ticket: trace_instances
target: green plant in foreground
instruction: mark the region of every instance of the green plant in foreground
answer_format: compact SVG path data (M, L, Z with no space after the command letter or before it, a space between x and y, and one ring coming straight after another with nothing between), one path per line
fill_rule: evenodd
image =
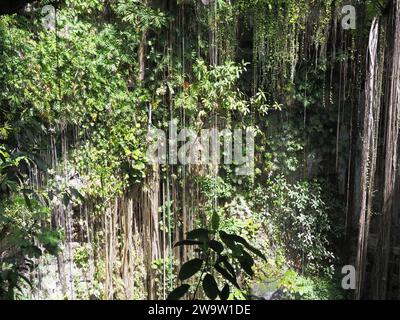
M36 260L46 253L56 255L59 250L59 244L62 237L61 230L53 230L50 223L51 211L48 205L49 201L40 191L32 189L27 183L26 172L26 167L36 163L29 156L21 152L10 152L4 145L0 145L0 299L12 300L23 297L25 286L32 288L32 284L28 274L36 268Z
M204 292L207 297L212 300L219 298L222 300L228 300L231 291L230 284L240 290L237 278L237 272L233 265L238 265L248 276L253 276L254 259L249 252L256 255L266 261L265 256L257 249L252 246L242 237L235 235L229 234L220 229L220 219L218 213L215 211L212 217L211 229L196 229L187 233L187 238L175 244L175 246L194 246L198 256L182 265L178 277L182 281L186 281L196 275L200 275L193 294L193 299L196 299L201 284ZM184 296L189 290L191 285L184 283L169 294L167 300L178 300ZM215 276L219 275L228 282L220 289Z

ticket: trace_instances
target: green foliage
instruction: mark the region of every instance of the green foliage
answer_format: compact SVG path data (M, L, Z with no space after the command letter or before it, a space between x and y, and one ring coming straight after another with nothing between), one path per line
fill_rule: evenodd
M0 176L1 182L0 187L2 191L0 201L0 299L16 299L22 292L21 283L31 284L25 274L36 266L33 259L41 257L46 252L55 255L59 249L59 243L62 236L60 230L53 230L49 227L50 211L45 202L46 198L41 194L30 189L26 185L26 178L23 168L34 162L26 156L20 153L9 153L5 147L1 145L0 152Z
M288 175L300 169L301 161L303 155L302 152L304 149L304 144L303 140L295 126L287 124L283 124L279 129L270 133L265 142L265 147L263 146L259 148L260 152L263 152L264 160L262 171L271 176L277 173L282 174L286 174ZM272 119L268 121L272 121Z
M175 270L177 269L178 261L175 257L169 257L165 259L158 259L152 262L152 269L154 273L155 282L156 290L156 296L159 298L164 298L164 293L166 293L171 284L176 282L177 276Z
M61 231L52 229L44 225L45 222L49 223L50 216L50 212L48 208L43 206L34 199L29 200L30 204L29 208L26 201L23 197L15 196L2 203L4 206L4 212L0 212L0 250L2 254L0 261L0 271L3 272L3 278L4 282L0 285L0 291L7 292L6 299L15 299L15 288L21 291L21 282L28 282L25 275L35 267L34 260L41 257L45 253L56 255L59 250L59 244L63 236ZM7 287L5 283L6 279L8 282ZM0 297L4 297L1 293Z
M286 299L295 300L340 300L344 298L343 292L339 286L340 281L331 277L325 277L321 278L315 277L305 277L290 269L284 275L279 281L278 285L281 289Z
M88 13L99 12L105 9L104 2L95 0L89 2L70 0L57 13L59 33L56 38L54 33L43 30L40 22L41 16L37 14L34 25L27 28L23 23L23 18L2 17L0 23L4 35L3 40L5 49L0 57L2 65L7 66L0 71L0 77L3 88L0 98L1 105L8 106L5 115L6 122L1 128L2 135L10 135L8 123L18 123L13 131L18 132L19 128L29 127L38 121L44 129L42 133L47 134L62 124L79 125L89 137L87 141L73 151L71 163L84 179L91 182L85 187L88 196L96 198L110 198L121 192L123 186L141 181L145 174L145 154L146 146L141 143L146 132L142 124L147 121L146 111L138 107L149 100L150 96L148 91L138 86L132 91L128 85L134 83L133 75L138 68L136 60L131 58L136 52L141 39L141 31L131 32L130 22L136 21L141 29L150 27L154 30L162 26L165 20L161 12L146 7L139 1L115 1L111 7L122 20L112 24L105 21L101 24L95 23L95 19L86 18ZM85 18L77 18L84 14Z
M78 247L74 250L73 261L77 267L83 269L81 270L87 271L89 267L89 264L90 254L87 247L81 246L79 247Z
M186 109L187 115L195 119L194 126L201 127L204 125L211 125L208 116L210 112L223 117L228 117L229 112L234 112L239 114L243 117L250 114L250 108L265 108L265 96L259 94L251 99L248 99L244 92L240 91L237 87L237 82L246 71L247 63L243 62L239 64L229 61L217 66L208 66L204 60L198 59L194 61L193 72L188 81L180 75L176 77L175 81L170 84L170 90L173 85L184 88L176 94L175 101L175 107Z
M265 260L265 256L257 249L251 245L243 238L237 235L229 234L220 229L219 223L220 219L216 211L212 217L212 224L211 229L195 229L187 233L187 239L179 242L174 246L195 246L198 257L191 260L182 265L178 277L182 281L186 281L198 273L198 283L192 298L196 299L200 282L206 296L213 301L218 297L222 300L228 299L230 290L230 285L240 289L237 279L237 272L241 270L253 277L253 272L254 260L251 253ZM171 299L178 299L187 293L190 287L188 284L183 284L172 292L168 298ZM230 284L222 286L217 283L217 274ZM235 271L234 265L239 266Z
M224 200L229 199L232 195L233 190L232 186L228 183L220 176L216 177L206 176L199 178L200 188L201 186L201 191L206 198L208 203L211 204L216 198L223 201Z
M149 167L145 156L148 143L146 135L150 123L164 128L171 117L182 116L182 124L195 130L217 126L246 128L255 127L258 139L256 147L256 175L243 179L234 176L232 166L220 166L217 179L206 168L193 179L198 182L200 198L194 216L195 223L209 227L192 231L175 246L186 246L194 257L181 266L179 280L187 282L171 292L169 298L199 297L199 287L209 299L245 298L250 285L250 277L258 281L263 267L268 266L270 273L281 277L280 284L289 298L327 298L333 290L330 279L316 277L331 275L335 258L331 249L331 234L341 234L332 219L340 210L328 193L334 194L326 181L305 179L306 155L320 154L328 160L332 158L336 113L326 109L327 101L333 106L335 96L328 95L325 85L330 58L334 63L355 59L355 54L341 51L331 58L325 52L333 1L219 0L209 7L194 1L178 1L180 11L177 17L152 7L144 0L66 0L61 3L57 12L57 31L46 31L42 26L39 6L27 15L0 16L0 191L0 247L4 243L19 251L19 256L1 260L0 297L15 298L32 258L40 257L45 251L56 255L63 231L50 229L51 209L87 203L93 206L94 250L101 250L106 239L103 231L98 230L103 220L105 207L118 196L144 182ZM30 167L41 167L37 154L49 153L59 159L59 140L68 142L60 160L51 168L44 168L45 186L34 192L26 181ZM152 262L158 298L162 296L161 287L176 281L175 267L179 262L166 257ZM159 224L172 240L181 231L179 187L174 200L162 203L172 228ZM85 246L75 249L73 260L80 269L88 270L90 254ZM142 277L146 273L139 253L134 262L139 271L135 273L136 297L143 298ZM113 261L115 269L111 280L116 284L115 295L119 298L124 289L117 276L120 261ZM96 266L96 284L105 280L105 262L100 258ZM173 183L182 185L182 168L162 168L163 172L175 172ZM213 44L217 45L218 64L213 66L207 62ZM76 172L82 185L73 186L64 172ZM376 16L377 10L370 2L366 8L368 17ZM145 60L145 80L139 79L141 57ZM277 270L288 266L292 268L282 276ZM250 245L257 240L260 250ZM124 247L118 234L118 247ZM137 53L143 49L144 58Z
M259 235L260 230L263 217L256 211L254 211L252 207L252 203L246 200L244 196L240 195L241 196L235 196L231 201L226 203L223 209L221 209L223 217L221 224L221 228L227 232L240 235L251 241L256 240Z
M329 241L332 229L332 224L330 219L330 215L333 204L324 202L322 195L322 184L316 181L314 182L303 181L293 184L289 184L284 177L280 176L269 182L266 190L258 189L255 194L261 196L260 200L265 202L264 210L267 221L273 226L272 235L275 240L283 245L288 256L293 266L305 268L308 272L324 272L330 274L333 267L332 263L334 258L333 254L329 249Z
M0 139L10 149L16 149L37 154L48 147L49 136L54 137L55 144L51 152L56 159L58 143L64 127L66 140L70 140L70 130L76 128L75 146L68 145L63 162L52 168L43 168L48 179L39 194L29 192L20 182L24 179L17 169L39 166L39 161L35 164L21 152L4 159L3 144L0 180L1 186L1 209L7 208L7 219L26 217L23 225L8 230L13 236L14 245L18 247L20 242L24 242L24 253L37 256L42 249L55 253L60 234L49 229L50 208L61 208L93 200L97 212L101 212L107 202L129 186L142 181L146 173L145 142L146 127L148 120L145 106L151 99L151 87L143 88L134 77L138 70L137 51L144 32L153 32L165 25L166 16L158 10L154 10L139 1L114 1L110 3L97 0L67 0L57 8L57 31L45 30L42 25L40 9L35 6L29 18L18 15L0 17L0 62L2 66L0 73ZM64 175L66 170L77 174L82 185L78 188L72 185ZM87 268L87 262L83 251L77 250L75 260L81 268ZM46 211L46 216L31 218L28 208L22 209L22 200L37 213ZM21 262L14 262L15 270L20 270ZM150 50L151 36L147 35L147 46ZM26 245L33 240L37 248ZM100 231L94 238L101 239ZM7 203L2 202L7 195Z
M139 0L118 0L113 3L112 6L117 14L121 17L123 21L133 25L137 32L144 31L150 28L160 29L166 22L166 18L164 13L157 9L154 9L147 5L146 4L147 1Z

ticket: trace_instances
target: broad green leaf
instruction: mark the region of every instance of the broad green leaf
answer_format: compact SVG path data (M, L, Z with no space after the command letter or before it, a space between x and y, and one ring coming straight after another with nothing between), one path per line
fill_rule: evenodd
M217 263L218 264L222 263L227 270L229 271L233 278L234 276L235 278L235 271L233 267L230 263L227 257L221 255L217 260L216 264Z
M210 240L209 245L209 247L219 254L221 254L224 249L224 247L222 243L218 241L214 240Z
M225 284L219 295L221 300L227 300L229 297L230 293L230 289L228 284Z
M220 219L219 214L215 211L212 216L212 221L211 219L212 225L212 229L214 230L218 230L219 228L220 223Z
M178 242L173 246L176 247L183 246L196 245L200 245L204 243L202 241L190 240L183 240Z
M237 258L241 266L245 272L251 276L255 275L252 269L252 268L254 264L254 261L252 257L245 251L243 251L242 255L241 255L238 257Z
M237 246L234 241L230 238L228 234L223 231L220 231L220 237L223 242L224 242L227 247L233 251L235 251Z
M214 267L225 279L233 284L236 288L240 289L239 285L238 284L236 279L227 271L222 267L218 264L215 264Z
M190 287L188 284L184 284L175 289L168 295L167 300L178 300L185 295L188 291Z
M262 259L266 261L267 260L265 256L261 253L261 251L252 246L242 237L241 236L228 234L222 231L220 232L221 238L222 239L223 238L229 241L237 242L245 246L248 250L252 252Z
M201 268L203 264L203 260L197 258L192 260L191 260L182 265L181 269L179 273L179 279L183 281L190 278L191 277L196 273L201 270Z
M199 228L201 229L196 229L191 231L187 233L187 239L207 239L209 234L209 230Z
M202 286L203 284L203 289L205 293L209 299L214 300L216 299L219 293L218 285L217 284L214 278L211 274L206 274L204 278L203 279Z

